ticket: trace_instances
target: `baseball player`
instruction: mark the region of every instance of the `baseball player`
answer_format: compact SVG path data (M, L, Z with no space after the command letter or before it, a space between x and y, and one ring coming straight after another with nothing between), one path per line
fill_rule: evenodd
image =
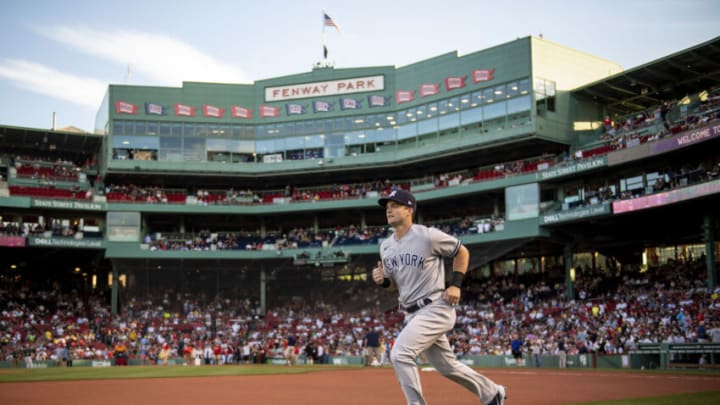
M445 334L454 326L456 318L454 306L459 303L461 283L469 263L469 252L458 239L437 229L412 223L417 208L415 197L407 191L397 190L379 200L379 204L385 208L388 224L395 229L393 234L380 245L380 260L372 273L373 281L380 286L398 291L400 308L406 313L405 324L394 344L390 356L397 378L409 405L425 405L416 361L421 352L439 373L467 389L479 398L482 405L503 405L505 398L505 389L457 360ZM445 289L444 257L453 257L453 276L449 287Z

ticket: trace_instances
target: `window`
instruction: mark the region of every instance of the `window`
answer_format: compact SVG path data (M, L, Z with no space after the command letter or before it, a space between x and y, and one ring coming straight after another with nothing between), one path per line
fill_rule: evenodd
M112 135L122 135L124 134L123 123L125 123L121 120L114 120L112 124Z
M537 111L537 115L544 116L546 112L555 112L556 108L555 104L556 88L556 82L535 77L534 82L534 87Z
M184 160L189 161L200 161L204 160L206 156L205 149L205 138L185 138L183 145L183 152Z

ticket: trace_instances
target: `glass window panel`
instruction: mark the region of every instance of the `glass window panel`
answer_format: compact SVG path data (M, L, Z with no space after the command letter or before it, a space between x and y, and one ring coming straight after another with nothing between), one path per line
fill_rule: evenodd
M366 129L368 126L367 117L363 116L357 116L351 118L352 124L352 128L355 129Z
M459 125L459 112L454 112L449 114L441 115L439 118L438 126L440 131L441 130L452 128L457 128Z
M471 107L475 107L479 105L483 102L483 95L481 89L480 91L476 91L472 93L471 98Z
M160 136L166 136L170 135L171 129L171 125L168 123L160 123L159 126L159 132L158 132Z
M318 132L322 132L322 131L318 129L320 128L316 129L316 120L310 120L302 123L302 133L305 134L310 134Z
M183 130L183 125L179 123L175 123L171 124L171 135L177 137L182 136Z
M123 125L123 121L121 120L114 120L112 124L112 134L115 135L122 135L124 134Z
M524 95L529 93L529 79L524 79L519 82L519 90L520 94Z
M286 124L274 124L269 126L268 132L269 132L274 136L284 136L289 135Z
M303 149L305 146L305 138L307 137L300 136L298 137L293 137L285 138L285 148L288 150L292 150Z
M163 149L180 150L182 146L182 139L171 137L159 137L159 145L161 150Z
M443 100L439 102L438 103L438 114L443 115L448 113L449 109L447 100Z
M319 131L317 132L327 132L325 133L333 132L335 128L335 121L330 119L326 120L318 120L317 122L319 127Z
M113 138L113 147L116 148L141 149L158 149L158 138L150 136L118 136Z
M204 124L197 124L196 128L196 136L199 136L206 137L210 135L211 127L210 125Z
M243 127L241 126L236 125L231 127L231 133L232 137L238 138L243 136Z
M158 135L159 131L159 127L157 122L152 122L152 121L147 123L147 125L146 134L151 135Z
M284 150L284 139L265 139L263 140L258 140L256 144L256 150L258 154L276 153L280 152L281 154Z
M517 96L519 93L519 83L517 82L511 82L507 84L507 89L506 87L507 92L506 97L509 98Z
M473 104L472 98L472 94L466 94L459 97L460 109L463 110L467 109L472 107L472 102Z
M306 136L305 139L305 147L308 148L324 148L325 146L325 136L323 135L314 135L312 136Z
M187 124L183 124L183 136L187 137L190 136L195 136L196 132L196 128L195 124L191 123L185 123Z
M112 142L113 148L130 148L131 146L132 138L135 138L131 136L113 136L112 138Z
M397 139L400 140L416 137L417 135L417 125L414 123L409 123L404 125L400 125L398 129L398 134Z
M184 140L183 151L184 160L191 161L198 161L205 160L206 153L205 152L205 139L197 137L198 138L187 138Z
M362 134L363 143L372 142L372 143L395 142L396 138L396 128L382 128L378 129L374 129L363 131Z
M233 140L225 139L213 139L211 138L206 141L207 150L215 152L218 151L230 151Z
M357 131L353 132L345 133L344 138L345 145L352 145L361 144L366 142L366 136L365 131Z
M526 111L530 111L531 107L530 95L519 97L512 99L506 101L507 105L507 113L510 114Z
M488 88L483 90L483 99L485 103L493 103L496 99L495 94L494 96L494 91L492 88Z
M432 118L430 119L426 119L422 121L418 122L418 134L422 135L434 133L438 131L438 118Z
M144 121L135 121L134 124L135 129L134 134L139 135L145 135L146 131L146 122Z
M135 138L135 148L145 150L157 150L159 146L159 138L154 136L140 136Z
M506 108L505 102L498 102L496 103L488 104L483 107L483 114L484 120L487 120L503 116L506 114L505 108Z
M556 85L554 81L548 81L546 82L547 96L550 97L555 96L556 94Z
M503 85L505 84L494 87L493 91L495 99L498 100L502 100L506 98L506 93L507 93L506 89L506 85Z
M214 137L217 136L222 136L223 131L220 125L212 124L208 124L208 136Z
M447 105L448 109L448 113L458 111L460 110L460 105L459 107L460 102L458 97L454 97L450 99L448 99L448 103Z
M345 151L344 136L339 134L334 134L326 138L325 156L330 157L340 157L345 155Z
M409 119L407 110L398 111L394 119L397 125L401 125L407 123Z
M130 121L124 121L123 124L123 135L134 135L135 133L135 127L134 122Z
M177 137L159 137L159 144L160 146L158 154L158 160L169 161L182 161L182 139Z
M482 121L483 116L482 113L482 107L478 107L467 110L462 111L460 121L461 119L461 125L465 125Z

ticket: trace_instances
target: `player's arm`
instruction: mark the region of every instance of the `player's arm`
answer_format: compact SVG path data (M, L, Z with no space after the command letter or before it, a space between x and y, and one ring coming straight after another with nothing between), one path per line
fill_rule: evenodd
M381 261L377 261L377 266L373 269L372 273L373 281L378 285L389 290L396 290L397 288L394 282L391 277L386 277L384 271Z
M460 245L456 254L453 259L453 271L449 286L444 293L444 300L450 304L455 305L459 303L461 290L462 281L467 271L470 256L468 250L464 245Z

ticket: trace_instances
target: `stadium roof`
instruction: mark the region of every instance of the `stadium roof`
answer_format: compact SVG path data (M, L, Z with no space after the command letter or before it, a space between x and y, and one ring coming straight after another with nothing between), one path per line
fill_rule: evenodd
M706 42L637 67L625 71L593 83L572 90L574 95L594 100L606 106L608 114L625 115L655 106L666 100L679 99L691 94L699 89L709 89L720 85L720 36Z
M0 125L0 150L17 152L29 151L36 153L39 151L57 151L72 156L86 154L92 154L98 151L104 136L85 132L79 132L75 127L67 127L56 130L8 126Z

